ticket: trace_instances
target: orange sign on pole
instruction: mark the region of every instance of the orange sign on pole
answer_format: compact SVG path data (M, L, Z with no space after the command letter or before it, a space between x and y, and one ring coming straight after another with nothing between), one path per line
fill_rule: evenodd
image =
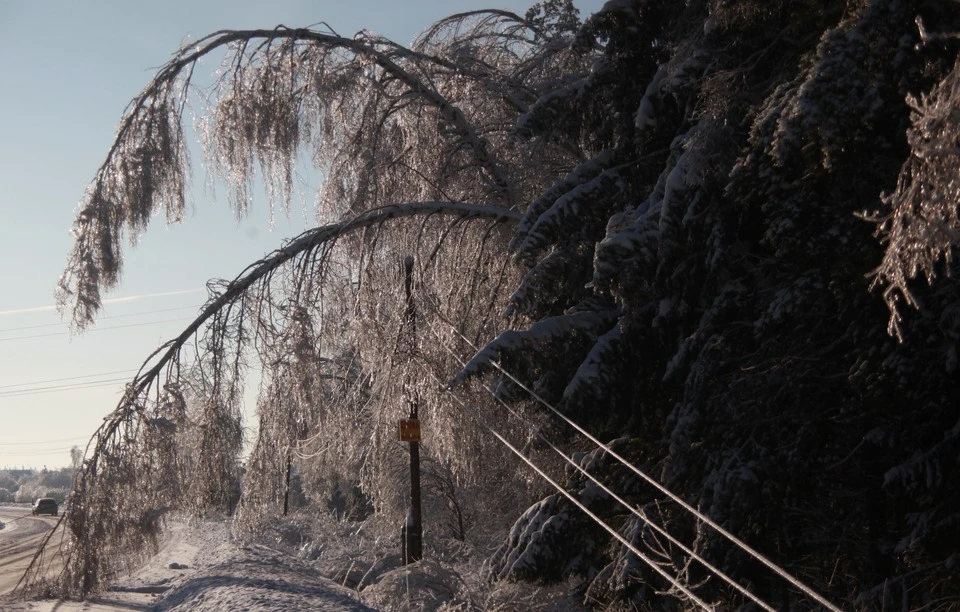
M421 439L420 423L418 419L400 419L398 425L398 439L403 442L419 442Z

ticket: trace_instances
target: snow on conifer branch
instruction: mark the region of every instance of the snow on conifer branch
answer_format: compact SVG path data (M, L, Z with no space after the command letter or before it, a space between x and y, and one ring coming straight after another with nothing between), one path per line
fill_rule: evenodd
M474 356L451 381L450 386L456 386L470 378L494 369L494 363L512 354L535 347L541 350L551 343L562 343L568 339L571 334L579 332L594 337L616 319L616 311L579 311L547 318L533 324L526 330L519 331L513 330L505 331L479 351Z
M518 251L523 255L525 242L540 218L564 197L566 202L575 198L572 194L577 188L594 180L613 163L616 153L612 150L605 150L592 158L580 164L566 175L563 179L557 182L537 197L528 207L517 228L516 235L510 243L511 250Z

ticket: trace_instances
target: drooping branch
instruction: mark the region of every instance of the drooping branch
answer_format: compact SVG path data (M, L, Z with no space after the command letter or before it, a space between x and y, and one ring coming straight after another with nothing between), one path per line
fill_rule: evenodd
M268 256L250 265L205 306L197 317L175 338L161 345L146 361L143 368L152 363L146 370L141 369L129 387L119 406L114 418L104 423L98 431L96 436L111 437L128 411L137 405L129 399L139 397L153 385L162 371L166 368L204 324L242 297L251 287L297 256L325 244L331 243L343 236L356 231L381 224L390 220L414 216L449 215L471 218L492 218L515 224L521 218L519 213L500 207L451 202L424 202L387 206L369 211L345 222L318 227L305 232ZM95 455L90 461L96 462Z
M237 214L244 214L248 195L243 185L253 171L252 156L259 155L266 170L279 164L288 167L284 177L289 199L290 168L301 145L302 117L329 103L321 98L376 84L363 67L370 62L384 72L378 87L397 82L402 89L386 95L385 100L413 100L436 111L438 124L445 126L444 137L455 136L457 143L449 152L465 151L487 183L491 201L512 209L518 206L518 195L479 124L440 90L422 66L427 65L473 79L486 80L486 73L466 66L461 70L449 59L420 50L411 50L386 40L366 35L350 38L304 29L277 28L216 32L179 51L129 105L114 142L81 204L73 229L76 242L65 271L58 284L57 301L60 308L72 307L72 325L79 330L90 324L101 306L101 291L117 286L122 266L122 241L126 234L134 241L158 210L165 210L168 223L182 220L188 167L182 115L196 62L219 50L234 49L232 58L220 79L233 81L221 102L223 140L214 139L220 149L214 167L235 168L237 176L230 176ZM345 79L331 77L331 83L323 84L324 73L355 64ZM245 68L256 66L257 60L266 65L245 76ZM516 108L520 103L511 95L504 96ZM304 98L309 92L316 100Z
M167 342L157 351L163 355L147 371L138 376L135 386L136 392L140 392L151 380L155 378L191 337L213 316L240 297L253 285L298 255L358 230L378 225L390 220L414 216L424 216L440 214L459 216L469 218L492 218L512 223L519 222L520 213L502 207L452 202L422 202L381 207L364 213L345 222L318 227L307 231L261 260L249 266L214 299L205 307L197 318L175 339Z
M92 451L76 476L74 508L66 522L74 540L68 554L67 566L61 579L64 592L83 596L98 587L111 562L98 553L123 541L129 548L131 533L159 533L157 522L168 506L184 503L169 499L169 492L145 492L136 502L140 507L138 519L129 524L121 521L107 530L86 513L101 511L90 499L105 496L104 490L116 485L112 480L136 479L140 459L123 457L131 445L145 444L136 451L142 457L171 452L164 436L178 435L180 417L173 416L163 405L183 405L183 397L177 389L181 379L179 369L181 350L205 327L213 327L211 343L217 377L222 367L232 379L225 398L214 386L213 396L200 398L203 405L203 422L219 428L236 428L229 423L231 411L238 400L235 387L240 376L237 364L224 358L230 317L242 316L244 299L264 301L256 289L287 264L318 249L327 249L340 239L359 230L410 217L455 216L461 220L489 219L510 224L518 222L521 214L500 206L435 201L392 205L369 210L351 219L309 230L245 269L232 281L224 284L211 298L198 315L177 337L163 344L146 360L114 411L99 428L91 441ZM37 568L43 557L38 553L25 574L25 584L41 575ZM218 441L207 432L202 435L200 452ZM232 340L237 359L246 340L238 336ZM210 448L220 462L229 455ZM154 406L150 400L151 390L157 390L158 396ZM236 326L238 335L243 333L242 319ZM175 482L174 488L186 487L189 483ZM165 370L167 374L166 384L161 385ZM173 481L183 477L171 474ZM182 406L173 413L184 413Z

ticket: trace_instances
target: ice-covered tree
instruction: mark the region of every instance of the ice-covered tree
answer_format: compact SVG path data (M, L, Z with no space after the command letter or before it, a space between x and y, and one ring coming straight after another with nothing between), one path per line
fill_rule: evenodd
M418 405L442 471L435 490L449 496L485 468L513 471L494 439L448 402L437 382L453 379L457 397L519 439L536 429L525 450L533 455L555 441L564 455L577 450L564 482L570 494L617 528L630 547L609 537L559 494L543 498L521 515L488 565L494 579L581 579L580 594L603 605L654 606L672 588L629 547L647 549L694 584L698 597L741 604L745 597L655 532L664 527L688 539L711 563L778 608L796 607L800 593L568 430L531 408L530 392L599 436L706 514L835 601L911 608L958 601L960 390L955 381L960 324L952 251L956 241L956 62L960 14L954 3L926 0L849 0L844 2L612 0L580 26L569 2L545 1L522 17L498 10L456 15L437 23L409 48L366 33L348 39L326 30L287 29L216 33L177 53L133 103L76 219L76 246L60 287L79 327L95 317L101 293L118 283L124 236L139 234L157 213L180 220L188 171L181 120L193 66L203 57L224 54L203 133L212 168L227 179L234 208L243 215L258 171L277 205L290 200L293 164L308 154L326 176L318 202L319 225L212 290L198 320L151 358L103 429L78 478L64 593L83 594L101 583L118 547L145 551L163 507L224 502L239 446L238 400L248 358L257 358L265 370L258 429L240 513L247 526L279 511L283 477L294 457L341 457L352 475L304 471L305 483L357 482L379 513L397 513L401 494L384 477L401 458L389 452L389 433L377 426ZM134 478L148 494L114 502L138 520L107 524L96 510ZM414 256L415 319L406 310L399 261ZM611 484L639 511L634 515L596 487L590 476ZM167 462L180 435L190 451ZM324 422L356 436L324 435Z
M94 319L104 292L120 283L124 249L158 216L181 222L190 172L183 113L196 88L191 77L198 62L215 57L221 64L215 82L201 94L210 103L200 129L210 168L223 180L237 215L246 214L258 178L266 185L271 207L287 206L293 189L293 167L302 159L312 160L325 180L316 202L319 225L244 269L234 280L211 282L209 299L194 322L151 356L99 432L79 473L67 525L71 546L59 586L65 594L82 595L101 585L104 577L152 548L164 513L173 508L231 510L242 436L240 403L250 361L257 360L264 370L257 429L239 510L242 525L253 526L275 511L289 461L337 453L379 510L397 512L402 498L395 484L384 481L385 465L398 456L391 423L417 401L434 457L444 457L450 477L470 484L487 463L510 472L495 443L442 405L440 382L450 379L469 342L483 342L498 330L507 288L516 282L516 268L503 253L522 205L583 154L576 140L516 142L511 131L517 117L558 81L585 69L590 59L568 48L578 18L571 4L551 1L524 16L493 10L454 15L431 26L409 48L364 31L348 39L327 28L220 31L182 48L128 106L113 144L80 206L74 228L75 246L59 286L59 298L80 330ZM407 255L415 262L416 335L406 328L398 262ZM126 493L137 482L136 500Z

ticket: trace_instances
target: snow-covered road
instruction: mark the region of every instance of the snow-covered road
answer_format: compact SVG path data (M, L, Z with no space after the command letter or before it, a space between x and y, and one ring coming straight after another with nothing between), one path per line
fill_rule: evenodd
M47 516L35 517L30 515L30 505L9 506L0 506L0 520L5 526L0 532L0 597L10 592L16 585L44 538L57 525L57 518Z
M164 610L200 612L242 609L251 611L262 610L368 611L372 609L359 602L354 592L318 575L314 570L263 546L238 547L230 538L227 525L221 521L207 521L193 524L172 521L159 554L134 574L115 583L106 591L84 602L45 600L23 602L0 598L0 609L11 612L102 612ZM47 532L55 522L42 518L17 521L21 548ZM14 533L9 524L0 534L0 540ZM0 547L0 564L7 560ZM6 515L0 513L0 520L7 522ZM20 577L17 573L12 584Z

